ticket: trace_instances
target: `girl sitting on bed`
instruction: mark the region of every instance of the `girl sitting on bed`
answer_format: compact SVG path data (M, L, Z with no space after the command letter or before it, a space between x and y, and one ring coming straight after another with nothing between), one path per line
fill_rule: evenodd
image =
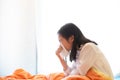
M101 51L98 47L96 42L92 41L84 36L80 30L76 25L72 23L68 23L61 27L59 31L58 32L58 37L60 44L59 48L57 49L56 54L60 61L63 67L64 73L65 71L66 78L69 76L76 75L80 77L80 75L82 79L83 77L84 75L84 79L81 80L88 80L85 78L89 78L91 80L113 80L113 74L109 64L107 60ZM67 65L66 57L61 56L61 51L62 53L63 49L65 49L69 56L71 62L73 63L71 67ZM64 79L66 80L68 79Z

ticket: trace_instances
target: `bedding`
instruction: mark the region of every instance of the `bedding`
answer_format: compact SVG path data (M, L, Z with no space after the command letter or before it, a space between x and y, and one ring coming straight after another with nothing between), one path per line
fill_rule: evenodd
M51 73L47 75L40 74L36 75L33 75L23 69L18 69L14 71L12 75L4 76L5 77L0 77L0 80L114 80L112 79L106 75L100 72L95 70L96 69L90 69L87 74L86 76L74 75L72 75L65 77L64 73Z
M47 77L46 76L41 74L37 75L32 75L28 72L23 69L18 69L14 71L12 75L4 76L5 77L0 77L0 80L47 80Z

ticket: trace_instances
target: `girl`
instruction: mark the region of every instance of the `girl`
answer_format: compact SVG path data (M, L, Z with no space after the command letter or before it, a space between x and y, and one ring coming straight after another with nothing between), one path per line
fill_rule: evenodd
M63 67L63 69L65 73L66 79L64 80L68 80L67 79L69 76L76 75L82 78L80 79L82 80L88 80L85 78L87 78L91 80L113 80L113 74L112 72L109 64L105 57L98 47L96 42L92 41L84 36L80 30L76 25L72 23L68 23L61 27L59 31L58 32L58 37L60 44L59 48L57 49L56 54L60 61ZM68 50L69 54L68 52L70 59L70 61L73 62L73 63L72 67L68 66L68 64L67 64L65 59L61 56L61 50L62 52L65 47L66 53ZM72 77L74 80L74 76Z

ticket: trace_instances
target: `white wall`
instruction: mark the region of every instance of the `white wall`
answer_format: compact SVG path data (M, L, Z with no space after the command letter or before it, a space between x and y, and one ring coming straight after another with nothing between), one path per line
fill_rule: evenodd
M22 68L33 74L37 73L36 72L36 53L35 36L35 4L34 0L0 0L0 76L10 75L13 71L19 68Z
M38 72L41 73L47 74L52 72L61 71L62 71L62 68L56 56L55 55L55 51L57 48L59 44L57 38L57 32L60 27L66 23L71 22L75 23L81 29L85 35L87 37L95 41L99 44L100 49L103 51L109 62L112 68L114 74L117 74L115 73L120 72L120 66L119 62L120 60L119 55L120 51L119 50L120 40L119 35L120 33L118 28L120 27L120 4L119 6L120 2L119 0L39 0L41 1L38 0L37 7L38 12L37 16L37 20L40 22L37 22L37 29L38 49L38 64Z

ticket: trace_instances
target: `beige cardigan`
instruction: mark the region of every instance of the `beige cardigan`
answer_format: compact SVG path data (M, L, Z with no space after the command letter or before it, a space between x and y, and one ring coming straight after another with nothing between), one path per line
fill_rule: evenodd
M82 46L81 50L79 50L77 51L76 62L74 61L73 60L72 65L73 66L69 67L68 68L65 72L66 74L73 75L75 74L86 75L87 71L91 68L93 67L98 70L112 77L113 77L113 74L109 64L107 60L101 51L98 47L98 46L93 43L87 43L83 46Z

